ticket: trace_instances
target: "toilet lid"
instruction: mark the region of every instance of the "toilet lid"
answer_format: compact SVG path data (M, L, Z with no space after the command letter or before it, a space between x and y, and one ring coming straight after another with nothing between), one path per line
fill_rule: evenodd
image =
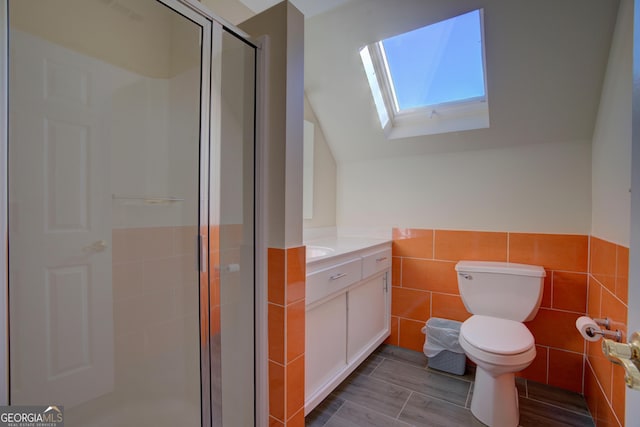
M510 320L480 315L474 315L463 323L460 332L468 343L482 350L493 353L506 354L518 354L526 351L534 345L534 338L528 329L522 323Z

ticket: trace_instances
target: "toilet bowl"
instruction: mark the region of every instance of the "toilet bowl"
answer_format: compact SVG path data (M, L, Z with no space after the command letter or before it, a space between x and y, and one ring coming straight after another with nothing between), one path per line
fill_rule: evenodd
M460 261L456 266L460 294L466 308L473 315L462 324L459 336L459 342L467 357L477 365L471 407L471 412L478 420L491 427L517 427L519 423L518 393L515 384L515 374L529 366L536 356L534 337L522 322L533 319L539 308L542 295L545 272L542 267L528 265L492 262Z
M530 332L522 323L488 316L474 315L462 324L459 339L460 344L468 358L477 365L471 407L472 414L484 424L495 427L507 426L513 427L519 424L518 395L515 385L514 374L528 367L534 359L536 354L534 339Z

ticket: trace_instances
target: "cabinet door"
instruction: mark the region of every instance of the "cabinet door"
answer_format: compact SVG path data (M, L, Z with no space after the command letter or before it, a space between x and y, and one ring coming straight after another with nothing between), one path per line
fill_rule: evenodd
M305 369L305 395L308 400L336 375L340 373L346 366L346 345L347 341L346 330L346 294L344 293L332 299L312 308L306 312L306 334Z
M360 285L348 291L348 341L347 348L349 362L370 348L381 336L389 333L389 310L387 286L387 278L388 272L365 281Z

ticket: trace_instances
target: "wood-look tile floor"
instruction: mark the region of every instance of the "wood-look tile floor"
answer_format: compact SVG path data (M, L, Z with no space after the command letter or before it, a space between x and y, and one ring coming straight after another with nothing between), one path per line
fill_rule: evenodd
M306 427L380 427L395 426L400 427L417 426L442 427L483 426L472 415L469 408L473 391L473 372L462 376L450 375L427 367L427 358L421 353L383 344L328 397L305 418ZM518 378L517 382L520 398L520 426L525 427L543 427L590 426L594 425L582 395Z

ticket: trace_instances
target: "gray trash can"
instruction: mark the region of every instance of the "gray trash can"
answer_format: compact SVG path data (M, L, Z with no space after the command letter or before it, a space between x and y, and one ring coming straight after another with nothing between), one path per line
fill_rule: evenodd
M463 375L465 371L466 357L463 350L460 345L458 340L460 329L462 323L457 321L439 318L430 318L426 323L422 330L425 335L425 343L423 349L424 353L428 358L428 367L458 375Z

